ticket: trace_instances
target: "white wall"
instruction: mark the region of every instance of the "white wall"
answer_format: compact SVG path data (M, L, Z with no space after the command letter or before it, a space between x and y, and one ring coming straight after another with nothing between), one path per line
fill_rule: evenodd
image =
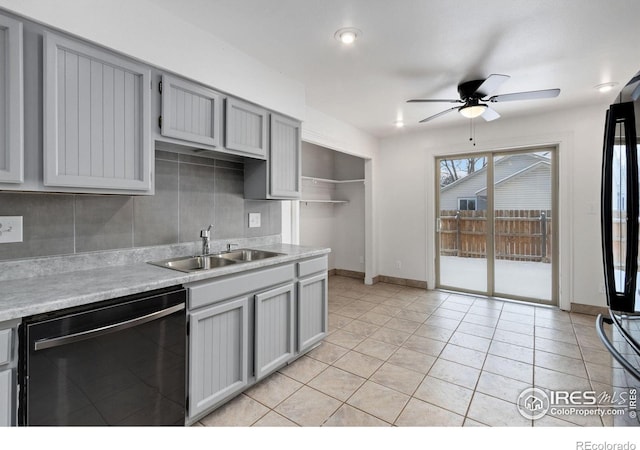
M334 223L332 247L335 257L336 268L364 273L365 269L364 257L365 253L365 190L362 183L337 185L336 192L338 198L345 199L350 203L334 206Z
M378 147L378 140L374 137L348 124L312 108L307 106L302 132L302 140L345 153L363 158L370 159L375 157Z
M435 200L435 171L434 156L488 150L514 148L547 144L557 144L559 149L560 251L560 306L566 310L571 302L601 306L607 305L604 296L600 292L603 276L601 260L599 215L600 171L606 101L600 106L583 107L573 110L556 112L534 117L504 118L490 123L478 123L476 130L476 147L471 146L467 139L468 124L465 120L457 127L437 129L426 126L424 132L395 136L381 140L376 165L376 181L375 190L379 236L379 274L427 281L431 288L435 282L435 213L433 207ZM397 268L396 261L401 261L401 269Z
M346 199L349 203L335 206L334 234L333 243L337 268L359 272L364 272L365 266L364 260L365 252L365 191L363 183L355 183L337 184L336 189L336 198ZM336 153L334 160L334 177L339 180L352 179L364 179L364 163L362 159L340 153Z
M299 221L300 231L300 245L319 247L328 247L332 248L332 252L328 256L329 270L336 268L336 253L332 244L333 240L334 212L335 205L331 204L311 204L305 205L303 201L300 207L300 217Z
M305 119L305 88L303 84L285 76L209 33L177 18L148 0L0 0L1 7L43 23L66 31L149 63L174 72L296 118ZM210 31L215 34L215 23Z

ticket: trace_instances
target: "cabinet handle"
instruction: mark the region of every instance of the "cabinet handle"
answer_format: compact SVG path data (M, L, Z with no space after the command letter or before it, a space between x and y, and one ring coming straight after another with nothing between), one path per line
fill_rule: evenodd
M153 321L185 309L185 302L159 311L118 323L81 332L55 338L38 340L34 344L34 351L37 351L73 343L127 329Z

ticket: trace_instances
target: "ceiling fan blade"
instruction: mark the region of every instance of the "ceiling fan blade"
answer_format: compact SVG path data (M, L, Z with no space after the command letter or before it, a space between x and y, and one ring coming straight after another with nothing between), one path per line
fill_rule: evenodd
M493 92L501 85L511 77L507 75L495 74L490 74L485 80L476 90L475 92L480 98L485 97Z
M436 103L434 102L443 103L465 103L461 100L457 99L411 99L406 101L408 102L406 103Z
M544 90L521 92L517 93L505 94L493 96L485 101L494 102L502 102L524 100L551 98L557 97L560 93L560 89L548 89Z
M446 114L454 110L456 110L460 108L458 107L455 107L448 109L434 115L428 117L420 121L419 122L419 123L423 123L429 121Z
M497 119L500 118L500 114L498 112L491 108L487 106L485 110L481 116L485 121L492 121Z

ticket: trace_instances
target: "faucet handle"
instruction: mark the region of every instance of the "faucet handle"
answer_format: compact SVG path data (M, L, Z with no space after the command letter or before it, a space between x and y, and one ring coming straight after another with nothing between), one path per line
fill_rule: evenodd
M208 228L205 230L206 229L201 230L200 235L201 238L210 238L210 232L212 227L211 223Z

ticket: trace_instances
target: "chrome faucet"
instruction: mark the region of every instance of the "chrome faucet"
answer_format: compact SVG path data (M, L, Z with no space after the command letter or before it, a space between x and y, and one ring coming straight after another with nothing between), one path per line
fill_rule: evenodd
M233 246L238 247L239 245L240 244L232 243L227 243L226 248L228 253L229 252L231 251Z
M211 253L210 248L210 232L212 227L211 223L208 228L205 230L201 230L200 235L200 236L202 240L202 254L205 255Z

